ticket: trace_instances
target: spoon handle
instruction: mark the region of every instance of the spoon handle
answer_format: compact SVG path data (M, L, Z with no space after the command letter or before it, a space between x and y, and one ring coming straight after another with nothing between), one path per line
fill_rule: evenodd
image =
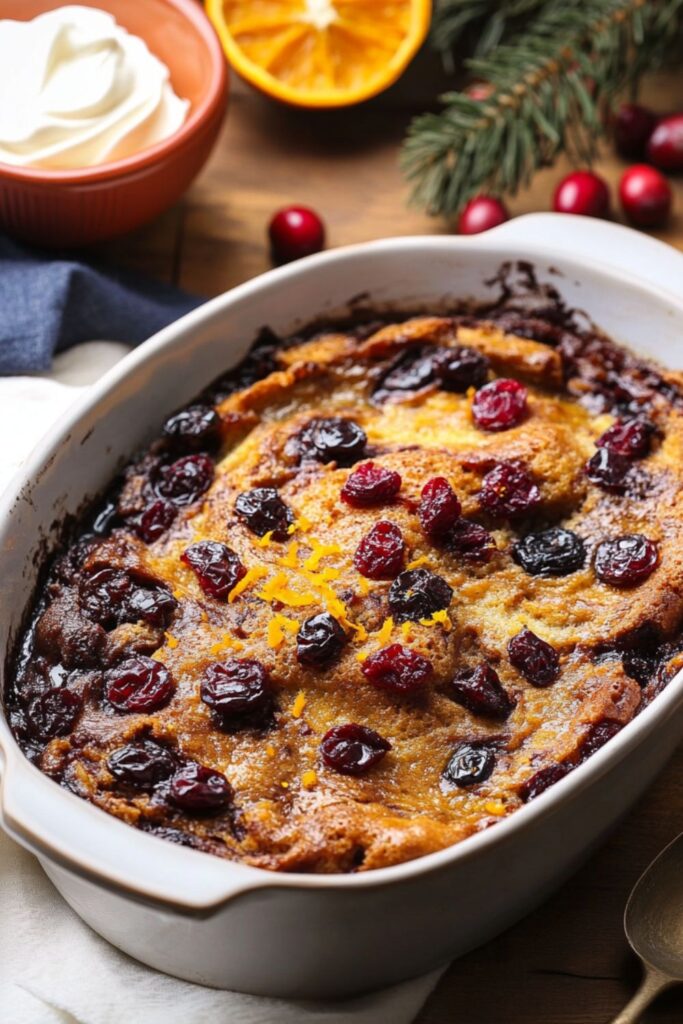
M633 997L620 1013L614 1018L611 1024L637 1024L642 1013L656 997L660 993L675 983L672 979L645 965L644 970L644 977L638 990Z

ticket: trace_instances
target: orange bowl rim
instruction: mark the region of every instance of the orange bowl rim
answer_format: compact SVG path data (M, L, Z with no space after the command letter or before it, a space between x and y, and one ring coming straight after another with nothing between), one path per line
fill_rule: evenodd
M170 136L127 157L88 167L72 169L53 169L19 166L0 161L0 178L35 184L81 184L121 177L149 166L170 153L184 148L192 139L224 106L227 97L228 71L224 53L217 34L203 7L194 0L162 0L186 18L198 31L205 45L211 62L213 75L206 96L201 100L181 127ZM102 0L102 8L106 10L106 0Z

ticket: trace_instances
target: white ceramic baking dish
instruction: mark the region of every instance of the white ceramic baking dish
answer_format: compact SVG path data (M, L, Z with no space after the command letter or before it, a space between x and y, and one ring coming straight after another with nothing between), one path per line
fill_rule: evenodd
M679 675L655 702L579 769L508 819L454 847L398 866L346 877L271 873L182 848L131 828L57 786L24 759L3 718L0 722L2 777L1 821L8 833L37 856L65 899L93 928L129 954L154 967L192 981L255 993L305 997L341 996L383 986L425 972L489 938L529 910L571 872L653 779L677 744L683 722L683 677ZM430 308L447 297L490 297L495 273L503 261L524 259L615 338L675 369L683 369L683 256L644 235L599 221L548 214L524 216L476 238L438 237L392 239L325 253L271 272L207 303L133 352L93 387L35 452L0 504L0 576L3 586L0 644L10 648L34 588L39 560L57 522L103 488L132 452L157 433L163 418L241 356L263 323L285 334L305 320L342 311L351 298L365 292L371 302Z

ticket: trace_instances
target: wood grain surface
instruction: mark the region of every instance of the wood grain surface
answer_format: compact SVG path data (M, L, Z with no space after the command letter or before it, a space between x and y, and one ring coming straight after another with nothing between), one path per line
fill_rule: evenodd
M149 227L91 252L108 263L127 264L201 294L214 295L270 267L265 235L269 218L279 206L295 202L313 206L326 220L330 247L390 235L444 232L451 228L406 206L407 191L397 166L398 147L411 112L421 110L439 88L439 72L428 55L422 55L397 87L372 103L342 112L314 113L291 110L268 101L236 84L224 130L210 162L183 201ZM502 936L453 964L420 1014L419 1024L603 1024L617 1012L639 981L639 968L623 937L622 913L630 888L654 855L683 829L683 747L648 794L590 862L545 905ZM532 187L509 202L512 213L549 209L553 189L567 169L563 164L537 174ZM657 75L647 82L642 97L662 112L683 108L683 72ZM652 1024L683 1023L683 987L663 995L643 1020ZM683 179L674 183L676 213L659 237L683 250ZM615 187L624 164L608 151L598 168Z

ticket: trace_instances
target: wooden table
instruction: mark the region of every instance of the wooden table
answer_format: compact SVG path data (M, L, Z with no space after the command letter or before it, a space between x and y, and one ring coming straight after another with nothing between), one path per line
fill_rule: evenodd
M269 268L265 232L271 213L281 205L298 202L313 206L326 220L331 246L393 235L442 232L449 227L406 207L406 189L397 166L398 145L412 110L423 110L438 88L439 71L427 55L422 55L398 87L364 107L327 114L292 111L263 99L242 86L235 88L223 133L210 162L183 202L143 231L96 250L96 257L133 266L199 293L216 294ZM618 1011L638 982L639 969L624 940L621 921L627 893L650 859L683 828L683 747L653 788L597 855L548 903L495 941L453 964L418 1018L422 1024L602 1024ZM562 165L538 174L532 188L509 202L512 213L549 209L553 188L567 168ZM643 97L659 110L682 108L683 72L659 75L647 82ZM683 987L662 997L646 1020L666 1024L683 1021ZM675 216L659 237L683 249L683 180L675 183ZM610 152L597 168L615 186L623 164Z

